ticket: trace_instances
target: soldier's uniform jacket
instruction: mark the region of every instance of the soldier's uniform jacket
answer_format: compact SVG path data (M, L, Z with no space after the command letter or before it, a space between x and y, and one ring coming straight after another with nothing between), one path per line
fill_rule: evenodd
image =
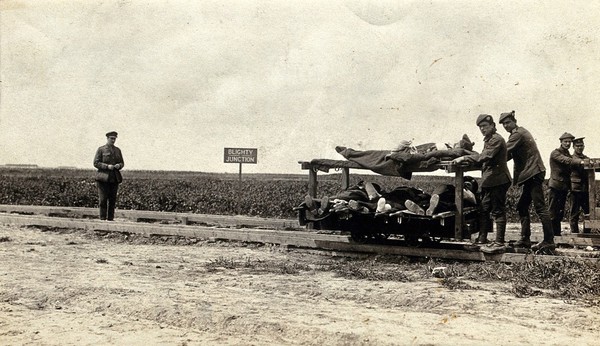
M580 165L581 160L577 159L573 159L569 151L561 147L559 147L551 152L550 159L550 163L551 175L549 181L549 187L557 190L564 191L569 190L571 187L570 179L571 171L571 167Z
M481 153L464 156L466 160L473 162L482 163L482 188L492 187L501 185L512 182L507 165L507 146L505 141L502 136L497 133L494 133L484 138L484 147Z
M570 177L571 183L571 190L578 192L585 192L589 190L588 183L588 175L584 168L580 164L571 169L571 173ZM590 158L584 154L579 155L575 153L571 156L575 159L583 160Z
M124 165L124 161L120 149L115 146L103 145L97 149L94 160L94 165L98 170L96 176L96 180L105 182L118 183L122 183L122 176L120 172ZM113 165L120 164L119 169L108 170L108 165Z
M529 131L522 127L516 127L511 133L507 142L508 159L513 159L514 165L514 170L513 175L514 183L519 185L538 174L546 171L543 161L534 139Z

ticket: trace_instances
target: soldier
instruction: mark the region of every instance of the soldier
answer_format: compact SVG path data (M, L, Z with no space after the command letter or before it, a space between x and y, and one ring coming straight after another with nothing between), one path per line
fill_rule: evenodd
M571 195L570 222L570 229L572 233L578 233L579 231L578 227L579 217L583 209L583 214L589 214L589 193L587 172L580 165L572 168L570 177L571 183L571 189L570 193ZM584 142L584 136L573 140L574 153L572 154L573 159L578 159L582 160L589 159L589 157L582 153L585 147Z
M96 176L96 180L99 196L99 212L101 220L113 221L117 197L117 193L119 185L122 181L122 176L120 171L124 166L124 160L120 149L114 145L118 134L114 131L106 133L107 143L97 149L94 159L93 165L97 168Z
M550 157L551 176L549 180L549 206L554 236L561 236L561 220L563 219L566 200L568 192L571 187L570 178L571 172L571 168L583 165L584 159L573 158L569 152L572 142L575 137L571 134L566 132L559 137L560 143L560 147L552 151Z
M504 244L505 238L506 224L507 222L505 208L507 192L511 184L511 179L507 164L507 150L506 143L502 136L497 133L496 126L491 115L482 114L477 117L476 123L484 137L484 147L481 153L463 156L453 160L453 163L457 164L463 161L482 163L482 179L481 186L482 190L480 231L477 239L473 245L465 247L470 250L480 249L479 247L487 242L487 234L492 228L492 222L491 218L493 217L496 227L496 237L495 241L481 248L481 251L488 253L503 253L506 249Z
M519 240L513 245L517 248L531 248L530 206L532 202L536 213L541 221L544 235L543 241L533 246L537 250L542 248L554 246L553 231L548 209L544 195L543 186L546 170L535 141L530 132L524 128L517 125L514 111L507 113L501 113L499 120L505 130L510 133L507 143L508 160L513 160L514 164L513 183L519 187L519 195L516 208L519 215L521 226L521 235Z

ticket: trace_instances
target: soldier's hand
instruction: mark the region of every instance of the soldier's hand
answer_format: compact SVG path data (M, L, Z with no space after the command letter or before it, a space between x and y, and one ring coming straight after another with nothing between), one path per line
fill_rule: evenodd
M109 164L108 167L109 170L113 170L114 168L114 166Z
M116 164L115 163L114 168L118 170L118 168L119 170L121 166L120 165L120 164Z

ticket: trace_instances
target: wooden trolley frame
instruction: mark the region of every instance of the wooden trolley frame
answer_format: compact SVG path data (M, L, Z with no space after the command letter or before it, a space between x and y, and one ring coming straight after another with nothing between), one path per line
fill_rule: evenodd
M481 169L472 165L463 163L459 164L453 164L452 161L441 161L428 169L420 170L414 170L411 172L432 172L439 169L443 169L448 173L454 173L455 199L456 204L454 238L457 240L463 240L463 228L465 223L464 214L463 189L464 177L464 173L468 171L480 170ZM317 198L318 183L317 172L320 170L326 172L330 169L341 169L342 179L341 187L343 191L350 186L350 169L357 169L370 170L367 168L363 167L356 163L350 161L334 160L330 160L330 164L323 164L321 163L315 164L305 161L298 162L303 170L308 170L309 175L308 186L308 193L312 198Z
M596 184L595 173L600 171L600 158L593 158L589 159L585 159L583 167L586 171L588 175L589 199L589 214L585 216L583 225L584 229L600 229L600 208L597 207L596 192Z

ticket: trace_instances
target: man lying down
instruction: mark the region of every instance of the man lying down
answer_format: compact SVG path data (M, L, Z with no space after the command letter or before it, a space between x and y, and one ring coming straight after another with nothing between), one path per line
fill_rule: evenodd
M316 217L321 217L333 212L348 212L352 211L367 214L372 213L376 215L389 214L399 211L407 211L419 215L431 216L443 212L456 210L455 199L455 186L450 184L439 184L430 195L419 189L405 186L397 187L390 191L383 191L379 185L375 183L361 181L357 184L331 197L326 196L317 200L309 196L305 197L304 203L309 212ZM478 183L473 177L464 176L463 197L465 207L473 207L477 205L476 193L478 189Z
M443 146L433 143L429 143L417 146L413 146L411 140L402 140L399 145L388 154L387 153L386 158L402 162L421 161L433 158L453 158L461 156L469 155L473 153L474 142L469 139L468 135L464 134L458 142L451 144L446 142Z
M473 147L474 144L466 134L456 143L452 144L445 144L445 148L441 149L434 143L429 143L416 146L412 146L412 141L404 140L393 150L356 150L342 146L338 146L334 149L347 160L355 163L364 168L383 175L392 176L399 176L410 179L412 171L417 170L433 170L437 169L436 164L443 160L452 160L458 157L474 154Z

